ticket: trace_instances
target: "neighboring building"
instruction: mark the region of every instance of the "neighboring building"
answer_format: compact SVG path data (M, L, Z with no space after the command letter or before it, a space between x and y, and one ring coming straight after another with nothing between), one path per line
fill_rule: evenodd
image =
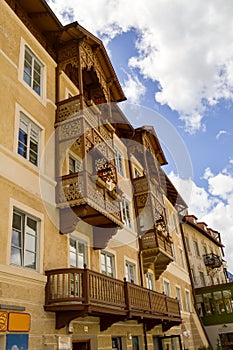
M220 233L210 228L203 222L198 222L194 215L186 215L183 220L182 227L190 269L195 296L196 309L200 316L212 345L213 349L217 349L217 343L221 341L223 350L228 350L232 349L233 339L233 283L228 277L223 251L224 246L221 242L221 238Z
M62 26L44 0L0 0L1 29L0 34L0 68L1 72L0 103L1 107L0 176L1 199L0 238L2 248L0 258L0 348L4 350L19 348L34 350L81 349L155 350L187 348L193 350L208 343L193 306L192 291L182 237L178 223L178 216L186 210L186 205L160 167L167 163L153 127L144 126L135 130L115 103L126 99L102 42L77 23Z

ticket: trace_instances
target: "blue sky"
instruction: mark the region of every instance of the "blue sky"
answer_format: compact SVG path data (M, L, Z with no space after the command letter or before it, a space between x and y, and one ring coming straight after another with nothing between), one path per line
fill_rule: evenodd
M135 104L148 108L153 112L142 120L129 120L138 124L152 123L160 138L165 140L163 148L170 164L164 168L189 205L189 212L197 216L200 221L205 221L209 227L221 232L230 270L233 271L233 193L233 46L233 29L232 22L233 4L231 0L212 0L189 2L185 0L147 0L143 2L138 0L88 0L47 0L50 6L63 24L77 20L80 24L103 40L129 103ZM157 113L166 120L174 131L174 137L183 140L191 159L192 173L191 178L181 179L182 174L177 171L176 155L179 150L173 145L169 152L165 135L160 135L156 119L152 118Z

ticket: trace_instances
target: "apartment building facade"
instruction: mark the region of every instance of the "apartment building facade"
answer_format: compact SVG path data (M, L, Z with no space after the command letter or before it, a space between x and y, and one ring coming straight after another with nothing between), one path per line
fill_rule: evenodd
M190 273L193 285L193 289L195 294L195 301L196 309L204 325L213 349L217 349L218 344L224 350L228 350L232 348L232 285L232 281L228 278L227 265L224 256L223 246L220 233L208 227L206 223L197 221L199 220L193 215L186 215L183 220L182 227L190 269Z
M195 348L208 344L192 304L192 293L182 239L177 223L169 230L169 216L178 221L178 207L185 211L186 205L161 169L166 160L155 132L151 127L133 128L116 103L126 99L102 42L77 23L62 26L44 0L0 0L1 27L0 40L1 93L0 98L1 109L0 176L2 215L0 220L2 252L0 258L0 349L48 349L116 349L149 350ZM180 257L174 262L174 251Z

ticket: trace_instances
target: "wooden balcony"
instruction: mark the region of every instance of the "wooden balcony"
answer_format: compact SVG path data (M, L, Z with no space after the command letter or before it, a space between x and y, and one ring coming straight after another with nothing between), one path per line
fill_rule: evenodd
M166 222L164 218L165 214L163 202L163 195L156 181L152 181L146 177L142 176L133 180L135 201L137 213L140 236L140 248L142 256L144 272L147 272L148 268L154 269L156 280L165 271L169 263L173 261L173 257L171 245L171 238L168 232ZM147 225L149 221L151 225Z
M45 305L44 307L46 311L51 311L56 313L56 328L59 329L69 324L70 321L78 317L93 316L100 317L100 325L101 331L106 329L114 323L120 321L130 319L134 319L145 323L148 331L158 324L162 324L164 332L173 326L180 324L181 319L178 300L168 297L165 295L139 286L125 281L121 281L87 269L67 268L69 269L62 269L46 271L47 279Z
M57 204L60 209L60 229L62 233L72 232L79 219L93 226L94 230L94 248L102 248L106 246L107 242L119 227L123 227L123 223L121 218L120 201L116 193L103 184L100 184L97 180L95 175L93 176L84 171L79 171L81 172L62 176L57 183L56 200Z
M82 166L83 170L77 173L64 175L57 178L57 185L56 200L57 204L60 209L60 228L62 233L69 233L73 231L77 223L80 219L94 227L94 243L96 248L103 248L108 240L116 233L117 228L124 226L121 218L120 203L121 198L114 193L114 189L117 185L117 176L115 166L115 156L113 140L114 127L104 119L108 113L108 105L100 108L95 105L81 109L81 96L75 96L57 104L56 122L57 156L60 163L59 167L62 168L63 164L61 159L68 151L71 148L83 162ZM106 167L111 170L111 182L113 186L107 181L100 181L99 177L90 173L96 174L102 169ZM98 242L100 233L102 242ZM60 168L58 173L61 173Z
M207 254L203 255L204 262L207 268L208 267L212 269L216 268L220 268L222 266L222 262L221 258L217 255L213 253L209 253L211 254Z
M165 271L169 263L173 261L173 256L171 246L171 242L169 238L162 235L156 232L156 228L144 234L140 238L140 248L142 256L144 272L146 273L149 268L155 269L154 270L156 280L159 278L161 274Z

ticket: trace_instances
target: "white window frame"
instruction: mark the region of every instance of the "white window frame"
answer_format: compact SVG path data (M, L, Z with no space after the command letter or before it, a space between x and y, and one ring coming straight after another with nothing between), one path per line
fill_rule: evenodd
M126 280L127 282L136 283L136 264L133 262L126 259L125 262L125 274ZM133 278L130 278L131 277Z
M42 142L42 130L40 126L21 110L20 109L19 114L17 133L17 147L16 145L17 150L16 150L18 155L26 160L31 164L36 167L39 167L40 163L41 144ZM20 132L21 130L27 134L27 143L23 144L22 140L20 140ZM36 164L30 160L31 153L35 153L37 157L36 160ZM26 151L25 156L21 153L19 152L19 148L21 144L21 150L24 144L25 146ZM30 143L32 142L37 145L37 153L32 149L31 148ZM38 135L37 140L35 134L37 133Z
M41 219L36 216L31 214L31 213L24 210L19 206L12 206L12 213L11 232L10 257L10 264L19 267L29 269L35 271L40 270L39 260L40 248L40 237ZM35 256L35 267L25 266L25 257L27 253L34 254ZM28 236L35 239L35 251L26 246L26 237ZM21 263L14 262L12 259L12 248L20 252ZM15 215L21 216L21 230L13 226L13 220ZM27 224L28 218L36 222L36 232L34 235L33 232ZM18 245L14 244L13 239L13 227L14 231L20 234L21 241Z
M191 253L190 245L189 238L186 236L184 236L184 238L187 249L188 252Z
M146 285L147 289L152 290L154 290L154 276L152 272L147 272L145 277L146 279Z
M180 232L179 231L179 221L177 217L176 213L173 212L173 216L172 214L173 218L173 220L174 228L176 232L176 233L179 237Z
M20 50L19 64L18 77L19 81L41 102L45 105L46 105L46 89L47 73L47 69L46 65L41 58L36 54L34 49L22 38L21 37ZM32 88L30 83L30 86L24 79L24 72L25 54L26 50L30 51L36 61L37 61L41 68L41 77L40 90L40 94L39 94ZM36 41L34 45L37 45Z
M185 263L183 250L180 246L179 248L179 253L180 265L184 270L185 268Z
M173 242L171 244L171 248L174 260L174 262L177 262L176 251L175 250L175 246Z
M26 84L39 96L41 97L43 93L42 88L43 90L43 76L44 66L40 60L28 46L29 45L25 45L24 50L23 79ZM27 60L26 56L27 54L30 58L31 62ZM39 89L39 91L37 91L37 86ZM27 79L25 78L29 78L29 80ZM39 82L38 80L39 77Z
M186 289L185 290L185 294L186 310L187 312L191 313L192 309L191 308L191 304L190 291Z
M169 297L171 296L171 294L170 281L166 279L163 279L164 294Z
M121 206L122 220L124 223L128 228L132 228L132 219L131 212L130 203L128 199L123 199L121 202Z
M43 264L44 248L44 225L45 221L44 218L44 214L43 214L30 206L30 207L21 202L18 201L13 198L10 198L9 205L9 212L10 214L8 220L8 235L6 259L7 264L13 269L15 274L22 274L22 269L24 275L29 277L36 276L38 279L38 273L43 275L44 268ZM14 207L20 211L27 213L28 215L38 219L39 223L38 230L39 234L38 235L37 266L36 270L30 268L26 268L16 265L11 265L11 249L12 231L13 213Z
M124 165L124 163L123 152L122 152L117 148L115 148L115 157L116 171L123 177L125 172Z
M180 286L176 285L175 287L176 293L176 297L179 302L180 310L181 311L183 311L183 306L182 295Z
M111 277L115 277L115 255L106 251L101 251L100 254L100 267L101 273L107 276ZM108 269L109 267L108 263L107 258L110 258L111 264L111 269L112 273L108 273ZM104 256L105 264L104 263L105 268L103 271L102 266L103 266L102 262L102 256Z
M76 237L72 236L70 236L69 239L69 263L70 267L84 268L84 264L87 264L87 243L81 240ZM82 245L84 249L83 260L83 264L81 264L79 263L79 259L81 256L81 255L79 251L79 245ZM74 254L75 256L76 263L75 265L71 265L71 257L70 259L71 254ZM71 251L71 241L74 241L75 243L75 248L74 246L75 251Z

